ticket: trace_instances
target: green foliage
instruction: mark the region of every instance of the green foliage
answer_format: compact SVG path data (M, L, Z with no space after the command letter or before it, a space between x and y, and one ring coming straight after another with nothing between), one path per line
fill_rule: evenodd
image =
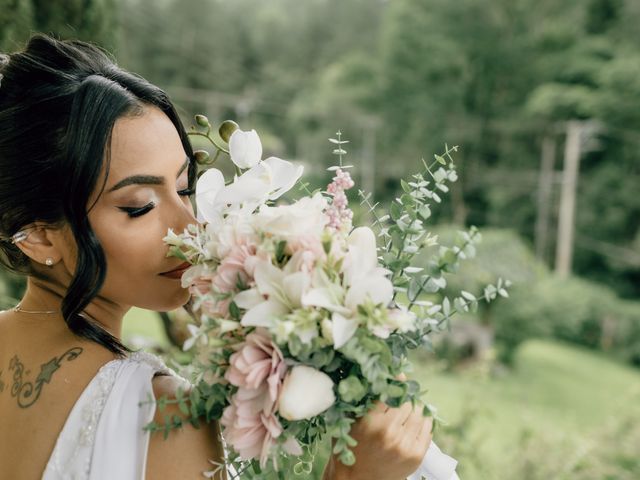
M72 38L94 42L111 51L115 46L117 30L116 25L116 14L117 0L0 0L0 51L6 50L13 51L21 48L32 32L41 32L55 35L60 38Z
M18 302L18 300L22 295L26 286L25 278L7 271L0 270L0 310L15 306Z
M638 234L636 206L613 217L596 213L616 207L618 201L603 193L612 176L619 183L615 193L632 191L637 179L637 131L640 127L640 79L638 54L640 7L632 0L591 0L584 2L559 2L551 0L398 0L390 3L363 0L270 0L239 0L232 2L213 0L122 0L120 62L166 88L187 114L205 110L218 121L233 116L265 132L265 145L268 150L305 160L316 186L323 183L322 168L331 161L324 148L325 138L338 124L352 141L355 164L362 162L362 173L371 167L376 201L397 197L396 178L412 171L416 152L434 152L444 139L462 146L458 162L462 179L450 205L435 213L433 219L467 225L513 228L533 244L536 184L541 136L553 131L561 154L563 133L557 122L577 118L599 120L607 129L584 161L579 184L577 233L627 249ZM625 297L639 295L636 264L609 261L609 256L578 237L575 262L576 273L603 279ZM616 227L621 218L629 227L620 235ZM211 94L194 93L193 89L213 90Z
M547 268L535 258L529 246L513 230L484 228L482 232L482 241L476 246L476 252L473 262L463 262L458 273L447 278L451 291L458 290L477 291L496 278L509 278L515 286L534 282L548 273ZM436 235L445 243L451 242L455 237L458 228L450 225L440 225L431 232Z
M458 161L462 179L450 206L434 213L434 220L469 225L513 228L533 243L534 233L536 181L542 135L553 131L561 156L563 136L561 121L578 118L598 120L606 128L583 160L579 184L575 272L607 283L625 298L639 295L638 265L593 244L593 239L628 250L639 235L637 197L632 194L638 181L638 131L640 127L640 58L638 54L640 7L634 0L591 0L583 2L559 2L551 0L401 0L375 3L368 0L235 0L119 0L116 29L115 0L70 1L2 0L0 4L0 49L11 50L27 38L30 30L42 30L92 40L110 47L117 35L116 56L121 64L167 89L185 115L205 110L216 121L233 116L262 131L267 151L304 160L320 185L322 169L330 160L323 147L326 137L338 124L352 141L355 162L372 169L375 200L389 200L397 195L395 178L413 170L416 153L435 151L444 139L463 146Z
M640 347L640 303L621 301L613 291L599 284L575 278L561 279L554 276L548 276L537 282L516 286L512 290L512 301L495 304L491 312L490 321L495 330L495 336L501 359L509 364L513 361L515 350L526 339L536 336L549 336L591 348L609 351L629 362L637 364Z
M33 22L33 6L31 0L0 0L0 51L9 52L16 50L28 37L29 29Z

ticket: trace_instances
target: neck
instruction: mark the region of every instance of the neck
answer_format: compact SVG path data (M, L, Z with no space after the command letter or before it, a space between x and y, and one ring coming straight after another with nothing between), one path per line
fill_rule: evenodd
M66 287L54 279L50 280L43 280L29 276L26 291L20 303L21 308L30 311L55 311L59 313L48 315L52 321L61 322L61 326L67 327L61 312L62 301L66 292ZM81 311L116 338L121 340L122 330L122 319L130 307L116 304L98 295ZM35 316L39 314L21 313L25 315ZM48 271L48 277L52 272Z

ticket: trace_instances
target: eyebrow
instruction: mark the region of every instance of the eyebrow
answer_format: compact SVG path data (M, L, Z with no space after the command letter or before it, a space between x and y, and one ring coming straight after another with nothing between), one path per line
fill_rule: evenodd
M164 177L159 176L143 175L135 175L126 178L120 181L108 190L108 194L109 193L122 188L126 186L133 185L164 185ZM177 178L182 174L189 164L190 160L187 156L186 160L177 173L176 178Z

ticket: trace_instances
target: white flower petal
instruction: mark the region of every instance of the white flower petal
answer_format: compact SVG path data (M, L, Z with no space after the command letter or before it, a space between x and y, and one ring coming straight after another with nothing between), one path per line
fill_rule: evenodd
M183 345L183 351L187 351L191 349L194 345L198 337L194 336L192 336L185 341Z
M391 332L391 328L387 326L375 326L375 327L371 329L372 333L376 336L380 338L384 339L388 338Z
M370 272L378 267L377 250L376 240L374 232L369 227L358 227L352 231L348 238L348 253L345 259L344 269L343 267L346 285L351 285L362 278L366 278Z
M182 275L181 280L181 284L182 288L187 288L193 284L195 280L202 276L204 273L206 268L205 265L193 265L187 269Z
M197 209L197 217L200 222L219 222L222 216L221 211L224 205L218 200L219 193L225 189L225 184L224 177L221 171L217 169L211 168L204 172L198 180L196 184L196 191L195 198Z
M288 313L289 310L281 303L274 300L267 300L257 305L246 312L241 321L242 326L272 327L274 323L274 317Z
M291 189L302 175L304 168L303 166L297 166L290 162L274 157L270 157L261 163L263 163L269 167L271 171L271 179L272 177L269 199L274 200L278 198Z
M225 187L218 196L218 202L223 205L228 205L237 206L249 204L253 206L249 210L253 210L257 205L264 202L267 198L271 183L269 176L259 174L265 170L257 166L240 176L232 183ZM252 171L256 174L249 175Z
M235 165L242 169L251 168L258 164L262 156L262 145L259 137L255 130L245 131L238 129L234 131L229 140L229 152L231 159Z
M282 283L285 294L293 307L298 308L302 306L302 299L303 295L309 287L311 280L309 274L301 271L285 276Z
M257 262L254 273L254 278L259 292L270 297L280 297L282 292L281 288L285 274L279 269L272 265L270 261L266 260Z
M385 277L377 276L370 276L365 278L359 279L357 283L352 286L347 293L345 299L345 304L351 311L355 311L358 305L363 304L368 297L376 304L382 304L386 307L393 297L393 285L390 280Z
M226 319L220 319L219 322L220 322L219 331L221 333L226 333L237 329L241 326L240 322L235 321Z
M325 308L333 312L339 312L349 316L352 311L336 302L336 301L328 288L316 288L310 290L302 296L302 306L312 306Z
M348 342L355 333L359 324L356 319L347 318L339 313L333 313L332 320L332 333L334 344L334 348L338 349Z
M262 294L255 288L251 288L240 292L233 298L233 300L239 308L245 309L249 309L254 307L265 300Z

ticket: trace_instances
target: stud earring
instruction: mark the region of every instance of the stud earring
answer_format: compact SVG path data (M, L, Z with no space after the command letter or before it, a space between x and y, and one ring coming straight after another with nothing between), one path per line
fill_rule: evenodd
M45 260L45 264L50 267L53 266L54 261L53 260L53 259L49 257Z

